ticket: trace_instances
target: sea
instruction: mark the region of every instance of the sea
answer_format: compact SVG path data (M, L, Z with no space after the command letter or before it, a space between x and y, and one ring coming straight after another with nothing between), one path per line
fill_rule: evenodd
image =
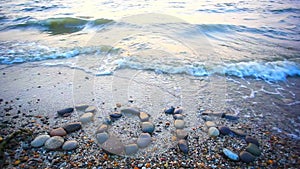
M295 139L299 139L300 133L300 78L300 1L296 0L187 0L138 0L134 1L114 0L79 0L75 1L47 0L2 0L0 7L0 63L2 68L25 64L49 67L62 67L77 70L96 77L103 76L126 76L119 73L125 70L132 70L140 72L135 78L141 78L145 72L151 73L149 83L163 86L165 81L171 81L171 84L180 84L161 89L166 92L173 93L191 87L191 83L196 83L198 79L204 83L202 87L211 86L205 96L211 96L208 100L212 102L221 98L225 98L222 103L226 104L226 111L245 117L254 117L266 118L274 123L266 125L272 131L282 133ZM206 110L205 106L199 107L198 114ZM197 88L202 94L207 92ZM191 93L192 101L196 97ZM219 102L212 104L218 106Z

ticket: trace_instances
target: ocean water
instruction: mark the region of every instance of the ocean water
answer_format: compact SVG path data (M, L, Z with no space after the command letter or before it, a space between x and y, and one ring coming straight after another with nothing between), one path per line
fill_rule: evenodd
M288 135L299 139L300 133L298 129L300 125L299 113L300 107L299 79L300 71L300 2L296 0L263 0L243 1L225 0L181 1L177 0L157 1L138 0L134 1L97 1L89 0L81 1L37 0L33 1L19 0L2 0L0 7L0 61L1 67L9 67L22 64L30 64L34 66L57 67L65 67L83 72L95 77L106 76L122 81L126 76L119 73L128 70L138 71L138 74L130 73L125 75L139 87L125 86L126 90L131 88L132 95L136 94L143 98L142 93L149 90L137 82L143 83L146 77L150 87L155 85L155 90L150 91L149 97L155 98L159 95L166 95L170 98L161 97L163 101L170 102L157 107L157 111L166 105L183 103L193 112L208 108L215 109L220 105L227 105L220 108L223 112L224 107L231 107L231 112L246 117L260 117L271 112L278 114L267 116L279 129ZM102 88L98 86L99 100L106 100L101 95ZM112 81L116 88L124 87L120 82ZM285 120L279 121L280 115L287 116ZM197 121L197 113L189 118ZM95 84L102 84L96 78ZM109 85L110 92L115 92ZM120 96L119 92L111 95ZM286 125L286 121L294 122ZM274 126L268 126L270 131ZM184 94L175 95L180 92ZM76 77L74 83L76 87Z

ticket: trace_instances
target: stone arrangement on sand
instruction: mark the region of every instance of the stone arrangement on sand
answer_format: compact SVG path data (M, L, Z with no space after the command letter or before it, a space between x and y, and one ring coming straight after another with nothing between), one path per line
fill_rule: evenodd
M147 148L153 142L152 135L155 130L155 125L150 121L151 117L148 113L131 108L126 108L111 113L106 117L104 117L102 122L95 131L95 139L102 149L106 152L117 155L134 155L141 149ZM31 147L40 147L44 146L45 149L50 150L56 150L61 149L67 151L76 149L79 143L75 140L71 140L65 141L64 137L73 132L75 132L81 129L83 124L87 124L94 121L94 117L97 110L96 106L82 105L76 105L75 107L76 111L84 112L79 118L77 122L73 122L54 128L48 132L50 134L43 134L36 137L31 143ZM232 151L231 148L225 147L222 148L223 154L229 159L233 161L241 161L247 163L254 161L261 153L259 142L258 140L250 136L248 136L240 130L232 129L226 126L218 126L209 115L217 116L216 115L229 120L236 120L239 118L233 115L219 114L207 114L203 113L203 118L205 121L205 129L209 136L213 138L228 135L234 137L236 136L244 140L248 145L239 153ZM113 123L121 118L126 114L137 116L140 120L140 133L136 141L127 144L123 144L122 140L115 135L109 132L109 129L113 127ZM174 126L175 130L174 135L176 137L178 149L184 154L189 154L188 137L188 132L186 129L183 112L183 108L179 107L175 108L173 106L164 110L165 116L172 115L174 120ZM57 111L58 116L63 117L70 116L74 109L75 108L66 108L61 110Z

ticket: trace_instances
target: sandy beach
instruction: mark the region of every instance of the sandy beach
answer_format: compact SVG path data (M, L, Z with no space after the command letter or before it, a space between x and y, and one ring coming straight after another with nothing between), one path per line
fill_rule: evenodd
M299 78L288 79L291 85L284 87L295 93L296 98L281 97L280 95L273 95L265 82L248 78L248 82L241 80L237 83L235 78L213 77L192 77L185 75L178 75L158 74L151 72L125 69L117 71L114 75L104 76L93 76L82 71L66 67L52 66L39 66L33 63L28 63L10 66L1 66L1 113L1 143L10 134L21 129L26 129L31 133L22 133L14 137L6 146L4 152L5 159L4 168L156 168L296 168L299 164L299 139L296 134L299 126L299 105L295 100L299 99ZM135 107L149 114L151 120L156 126L153 136L153 141L149 147L133 156L119 156L105 153L95 139L95 131L100 124L104 117L117 110L129 107ZM57 111L68 107L72 107L82 103L95 106L98 108L93 121L84 125L81 130L64 136L64 140L76 140L79 147L72 151L56 150L48 150L43 147L34 149L30 144L36 136L49 133L52 129L78 120L82 112L76 110L67 117L58 117ZM182 106L184 110L185 127L188 132L188 154L184 154L179 150L176 139L173 135L175 130L172 117L163 113L163 109L171 106ZM261 154L251 163L229 160L222 151L224 147L238 153L243 151L247 145L244 135L252 136L259 141ZM113 131L122 139L135 140L140 131L135 119L131 119L130 124L126 125L125 129L135 132L131 138L123 133L125 121L115 122ZM239 130L242 134L220 135L216 137L209 137L205 123L208 119L218 126L227 126L233 130ZM270 92L256 92L254 98L248 89L242 85L250 85ZM221 112L239 118L234 120L210 114ZM217 89L218 84L226 82L226 87ZM250 97L246 99L239 96ZM271 106L267 104L277 103ZM161 139L167 139L163 143Z

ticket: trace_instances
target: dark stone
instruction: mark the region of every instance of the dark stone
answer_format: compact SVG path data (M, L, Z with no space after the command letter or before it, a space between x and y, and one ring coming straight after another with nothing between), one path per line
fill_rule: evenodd
M64 116L68 114L70 115L70 112L71 114L74 110L74 108L67 108L57 111L58 115L60 116Z
M164 113L169 114L174 114L174 111L175 109L172 105L171 108L168 109L164 111Z
M82 125L81 126L81 122L75 122L67 124L62 128L65 129L66 132L69 133L76 131L81 129Z
M109 117L116 119L122 117L122 114L120 113L114 113L109 115L111 116Z
M246 163L249 163L254 161L255 160L255 156L250 153L246 151L242 151L239 155L239 156L241 160L242 161Z
M233 115L229 115L225 114L221 117L227 119L228 120L232 120L232 121L240 119L238 118L240 117Z
M247 134L243 131L238 129L231 129L232 133L233 133L238 136L245 137L246 135Z
M219 127L219 129L220 133L224 135L228 135L231 131L229 127L225 126L223 126Z
M182 116L184 115L179 114L174 114L173 116L174 120L181 119L182 121L184 117Z
M251 143L246 147L246 151L256 156L260 156L261 152L257 146L255 144Z
M257 139L249 136L246 136L245 141L248 143L252 143L259 147L259 143Z
M189 152L188 148L187 141L183 139L182 139L178 141L178 146L181 152L185 153L183 154L188 154L188 150Z

